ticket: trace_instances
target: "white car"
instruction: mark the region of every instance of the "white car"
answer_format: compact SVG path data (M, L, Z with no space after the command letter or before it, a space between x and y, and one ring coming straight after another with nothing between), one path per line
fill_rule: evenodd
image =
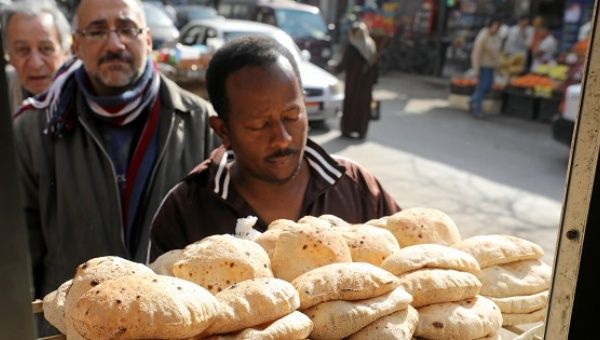
M301 52L290 36L282 30L270 25L250 21L220 18L194 20L182 28L178 43L186 47L200 47L207 48L208 53L213 53L224 44L235 37L254 35L267 36L271 37L287 48L293 55L298 65L305 95L305 101L310 121L322 121L328 118L334 117L341 113L341 109L344 96L343 86L337 78L323 69L311 63L308 52ZM201 81L204 76L204 72L196 72Z
M560 112L554 117L552 124L552 130L554 139L568 146L571 145L574 126L579 112L579 107L582 88L581 82L576 84L570 85L566 88L561 106Z

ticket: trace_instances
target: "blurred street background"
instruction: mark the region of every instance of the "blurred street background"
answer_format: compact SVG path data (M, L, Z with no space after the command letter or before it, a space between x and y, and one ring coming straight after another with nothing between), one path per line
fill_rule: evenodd
M544 248L547 262L552 263L561 210L569 149L551 138L550 124L500 114L488 115L483 119L476 119L466 112L449 106L448 97L448 83L440 79L399 73L391 73L380 78L374 96L382 101L380 121L371 121L366 141L355 141L341 138L336 119L327 120L325 124L313 124L309 136L321 144L330 152L353 159L374 172L383 185L404 208L419 206L436 208L446 212L455 220L464 238L480 234L498 233L516 235L536 242Z

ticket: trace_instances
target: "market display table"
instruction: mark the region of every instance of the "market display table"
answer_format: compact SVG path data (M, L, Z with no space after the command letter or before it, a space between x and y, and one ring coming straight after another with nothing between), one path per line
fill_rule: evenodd
M529 119L533 119L545 122L551 121L552 117L559 112L561 93L556 90L544 95L538 94L532 89L507 86L504 91L503 97L502 112L505 115Z

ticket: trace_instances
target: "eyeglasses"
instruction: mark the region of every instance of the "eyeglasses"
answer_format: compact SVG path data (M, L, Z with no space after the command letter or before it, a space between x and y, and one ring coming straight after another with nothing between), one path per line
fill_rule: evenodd
M91 41L98 42L102 42L106 41L109 37L112 32L116 33L119 38L122 42L127 42L132 41L138 38L138 36L146 30L146 28L127 27L123 28L117 28L112 30L108 29L99 29L95 28L89 29L77 30L76 33L81 35L87 39Z

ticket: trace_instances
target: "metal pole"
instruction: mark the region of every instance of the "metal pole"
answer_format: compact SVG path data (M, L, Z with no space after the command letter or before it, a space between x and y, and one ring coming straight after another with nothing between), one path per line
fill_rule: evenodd
M0 339L34 339L35 331L31 303L29 252L28 248L25 221L21 203L19 199L19 185L12 133L11 114L8 103L9 96L5 69L4 53L1 35L0 36L0 160L0 221L0 234L2 238L2 245L0 249L0 300Z
M433 75L437 77L442 76L443 67L445 58L445 52L446 48L444 39L446 34L447 10L447 4L446 0L439 0L438 5L439 5L438 9L436 40L436 52L437 59L431 61L434 62Z

